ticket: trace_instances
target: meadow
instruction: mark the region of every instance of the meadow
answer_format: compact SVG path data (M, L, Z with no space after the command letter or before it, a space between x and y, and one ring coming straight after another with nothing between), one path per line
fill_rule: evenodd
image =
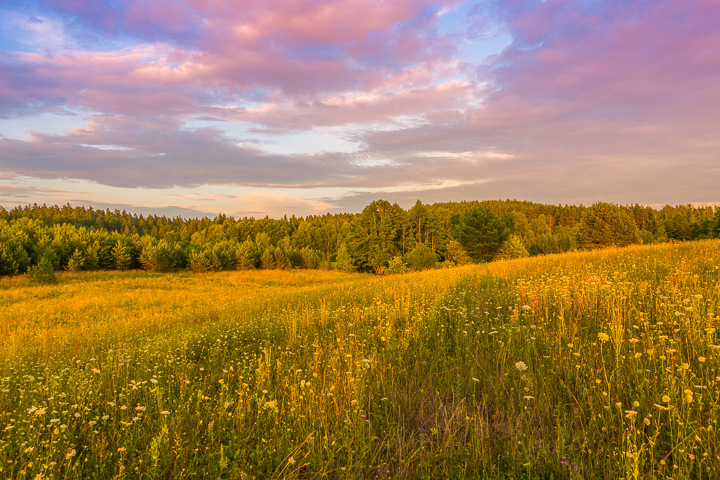
M23 276L0 279L0 477L16 479L133 478L318 478L341 479L485 478L572 479L620 478L645 479L715 478L719 477L720 359L720 240L708 240L561 254L391 276L312 270L221 272L216 273L78 272L60 274L56 284L40 285Z

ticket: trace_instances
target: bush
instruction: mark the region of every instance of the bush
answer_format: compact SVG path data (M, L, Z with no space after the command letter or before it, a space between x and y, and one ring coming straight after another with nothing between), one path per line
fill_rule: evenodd
M33 266L28 270L27 275L33 280L39 283L45 284L54 283L58 280L56 276L53 263L47 256L43 256L36 265Z
M404 262L402 257L396 256L390 260L388 267L383 272L389 275L398 274L402 274L407 272L407 268Z
M435 268L438 258L434 251L425 245L426 244L419 243L416 247L405 256L405 262L410 269L418 271Z

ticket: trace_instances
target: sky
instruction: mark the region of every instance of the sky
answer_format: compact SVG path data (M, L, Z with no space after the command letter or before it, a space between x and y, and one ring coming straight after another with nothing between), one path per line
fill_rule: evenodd
M620 203L720 205L720 1L714 0L445 0L108 0L4 0L0 5L0 205L6 208L34 203L81 205L171 216L283 217L359 211L374 199L382 198L408 208L419 198L423 203L510 198L556 204Z

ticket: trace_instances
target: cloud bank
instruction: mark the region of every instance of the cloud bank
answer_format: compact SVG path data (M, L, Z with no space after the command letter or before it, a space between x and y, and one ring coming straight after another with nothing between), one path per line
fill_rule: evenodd
M530 0L503 2L336 0L283 0L232 2L198 0L101 2L86 0L47 0L34 7L11 2L0 13L5 38L0 38L0 167L7 192L12 178L64 179L127 189L192 189L201 186L252 188L259 194L254 211L266 213L295 198L300 207L316 191L313 207L357 210L362 202L381 196L408 203L417 198L430 201L510 197L557 203L591 203L596 200L648 203L715 202L720 178L720 6L717 2L664 0L654 2ZM468 56L499 38L511 39L490 56ZM50 117L56 128L43 128Z

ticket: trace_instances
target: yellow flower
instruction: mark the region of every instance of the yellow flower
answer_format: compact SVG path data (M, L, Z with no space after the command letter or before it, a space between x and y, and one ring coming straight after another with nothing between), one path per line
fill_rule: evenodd
M606 342L609 340L609 336L606 333L602 332L598 334L598 339L602 341L602 342Z
M701 357L698 358L698 361L701 363L705 363L706 359L706 358L701 356Z
M662 401L665 403L669 403L671 399L670 398L669 396L665 395L662 397Z

